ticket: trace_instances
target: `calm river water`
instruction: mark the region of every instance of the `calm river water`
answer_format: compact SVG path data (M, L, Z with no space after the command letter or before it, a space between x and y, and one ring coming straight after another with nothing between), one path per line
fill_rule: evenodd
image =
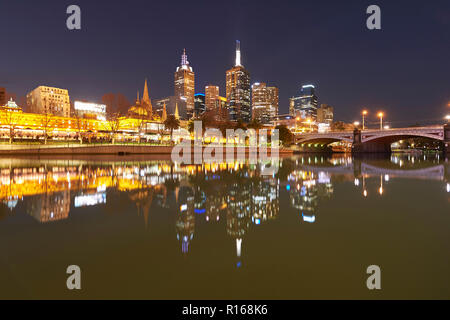
M280 159L277 175L260 176L261 166L242 163L205 164L200 166L175 165L168 160L149 160L144 157L57 159L0 159L0 299L22 298L29 299L108 299L112 298L169 299L371 299L450 298L450 163L441 157L401 155L356 158L340 155L306 155ZM367 290L367 269L371 264L381 267L381 290ZM67 290L68 265L78 265L81 269L81 291Z

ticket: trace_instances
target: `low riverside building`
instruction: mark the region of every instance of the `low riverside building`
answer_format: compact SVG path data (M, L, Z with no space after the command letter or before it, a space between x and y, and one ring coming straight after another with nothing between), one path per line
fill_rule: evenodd
M142 119L138 119L127 117L122 117L112 120L101 120L93 118L80 118L56 116L49 114L25 113L14 102L10 102L7 106L0 108L0 138L4 139L9 137L11 127L14 128L15 138L24 139L38 139L46 133L47 135L60 140L69 139L74 139L81 134L94 137L98 139L107 138L113 129L118 135L118 140L131 140L136 139L142 125ZM154 136L155 141L163 126L159 121L154 121L148 120L146 124L145 134Z

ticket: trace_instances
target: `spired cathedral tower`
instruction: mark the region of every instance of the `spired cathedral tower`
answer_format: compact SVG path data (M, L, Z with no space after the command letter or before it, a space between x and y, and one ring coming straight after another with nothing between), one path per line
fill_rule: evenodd
M141 105L147 110L149 117L151 117L153 112L152 110L152 106L151 101L149 97L148 88L147 79L145 80L143 96L141 101Z
M139 90L137 95L137 99L134 106L132 106L129 110L129 115L131 116L135 116L144 117L148 119L152 119L153 115L152 105L151 100L149 96L147 79L145 79L144 89L142 99L139 98Z

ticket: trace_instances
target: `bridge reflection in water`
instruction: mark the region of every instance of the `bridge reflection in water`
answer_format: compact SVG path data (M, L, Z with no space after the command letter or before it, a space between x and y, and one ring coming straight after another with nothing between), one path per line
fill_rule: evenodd
M312 133L303 133L295 135L295 142L302 151L322 151L327 150L326 146L336 142L351 146L350 152L355 153L391 153L391 144L398 141L413 138L425 138L430 140L439 141L442 145L442 151L450 155L450 125L446 125L440 125L424 127L397 128L378 130L362 130L356 129L353 131L339 131L320 133L316 132ZM310 149L311 145L315 145L315 148Z
M270 226L276 227L283 219L299 225L316 226L334 218L321 212L329 212L330 203L341 201L344 196L341 190L346 190L344 204L336 208L337 212L350 209L353 205L348 201L377 201L389 195L391 186L397 196L396 181L433 180L445 194L450 194L449 162L437 156L429 157L421 155L394 155L387 158L311 155L279 159L277 175L261 176L262 164L253 165L243 162L220 163L197 165L181 165L166 161L131 160L127 161L6 159L0 160L0 231L12 226L19 231L24 222L36 229L42 225L67 228L66 222L83 221L90 224L89 216L98 218L106 226L120 217L120 225L113 228L115 234L127 225L126 220L133 221L138 220L139 230L156 236L165 230L170 233L169 237L178 243L177 248L166 247L176 254L187 257L205 241L195 235L200 231L210 229L225 236L228 248L233 248L234 268L240 269L244 268L247 254L246 240L250 234L263 233ZM161 220L166 222L166 227L162 227ZM157 229L151 227L154 223L158 225ZM399 208L405 203L397 203Z

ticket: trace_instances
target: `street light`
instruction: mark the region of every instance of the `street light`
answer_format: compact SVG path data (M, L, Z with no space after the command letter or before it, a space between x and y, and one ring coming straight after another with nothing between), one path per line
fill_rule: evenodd
M352 124L356 127L358 127L360 125L359 121L356 121Z
M383 112L379 112L378 115L378 116L380 119L380 130L383 130L383 116L384 116Z
M365 128L365 117L368 113L368 112L367 110L363 110L362 113L362 130L366 129Z
M310 130L311 132L311 123L312 123L311 119L307 119L307 123L309 124Z
M450 121L450 114L448 116L447 114L445 118L449 123Z

